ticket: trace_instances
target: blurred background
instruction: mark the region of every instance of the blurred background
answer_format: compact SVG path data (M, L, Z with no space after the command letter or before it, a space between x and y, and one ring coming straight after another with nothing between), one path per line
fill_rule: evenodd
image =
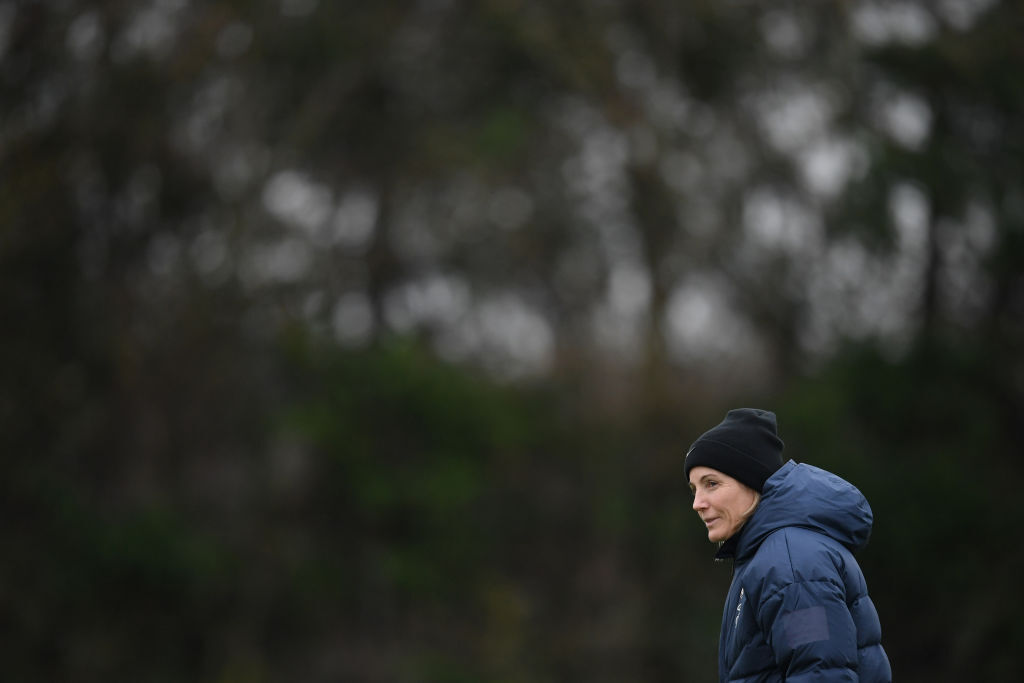
M1024 372L1024 5L1006 0L775 2L680 0L138 1L0 0L0 649L4 681L700 682L714 680L720 610L730 578L693 512L681 464L688 444L735 406L774 409L790 457L833 470L861 487L876 511L873 538L860 557L882 620L884 641L898 681L1010 681L1019 676L1024 624L1020 617Z

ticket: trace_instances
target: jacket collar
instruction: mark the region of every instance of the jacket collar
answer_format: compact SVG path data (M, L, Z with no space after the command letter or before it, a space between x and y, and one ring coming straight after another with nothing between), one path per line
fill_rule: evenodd
M734 558L742 535L746 525L746 523L739 531L719 545L719 548L714 557L715 561L723 561Z

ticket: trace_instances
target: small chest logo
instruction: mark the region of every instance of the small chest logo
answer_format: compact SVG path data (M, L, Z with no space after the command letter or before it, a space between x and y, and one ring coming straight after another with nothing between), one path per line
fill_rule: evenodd
M734 620L734 628L738 625L738 621L740 617L743 606L745 599L745 589L741 588L741 590L736 610L736 614Z

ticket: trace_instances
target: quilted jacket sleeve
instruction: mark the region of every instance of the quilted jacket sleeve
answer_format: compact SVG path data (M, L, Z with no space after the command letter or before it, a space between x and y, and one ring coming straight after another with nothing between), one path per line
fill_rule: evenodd
M785 673L785 680L791 683L801 683L813 681L857 681L858 649L856 628L851 614L847 606L842 582L837 575L835 578L819 578L795 581L764 597L758 611L758 621L768 640L777 668Z

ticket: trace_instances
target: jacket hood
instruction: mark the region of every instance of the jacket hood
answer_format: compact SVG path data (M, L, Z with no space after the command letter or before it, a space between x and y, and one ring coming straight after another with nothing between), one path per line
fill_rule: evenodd
M873 514L865 497L856 487L838 476L819 468L790 460L766 481L758 507L731 544L727 541L719 551L718 557L734 556L737 562L742 562L754 553L768 535L784 527L799 527L809 529L830 537L852 552L858 551L867 544L873 524Z

